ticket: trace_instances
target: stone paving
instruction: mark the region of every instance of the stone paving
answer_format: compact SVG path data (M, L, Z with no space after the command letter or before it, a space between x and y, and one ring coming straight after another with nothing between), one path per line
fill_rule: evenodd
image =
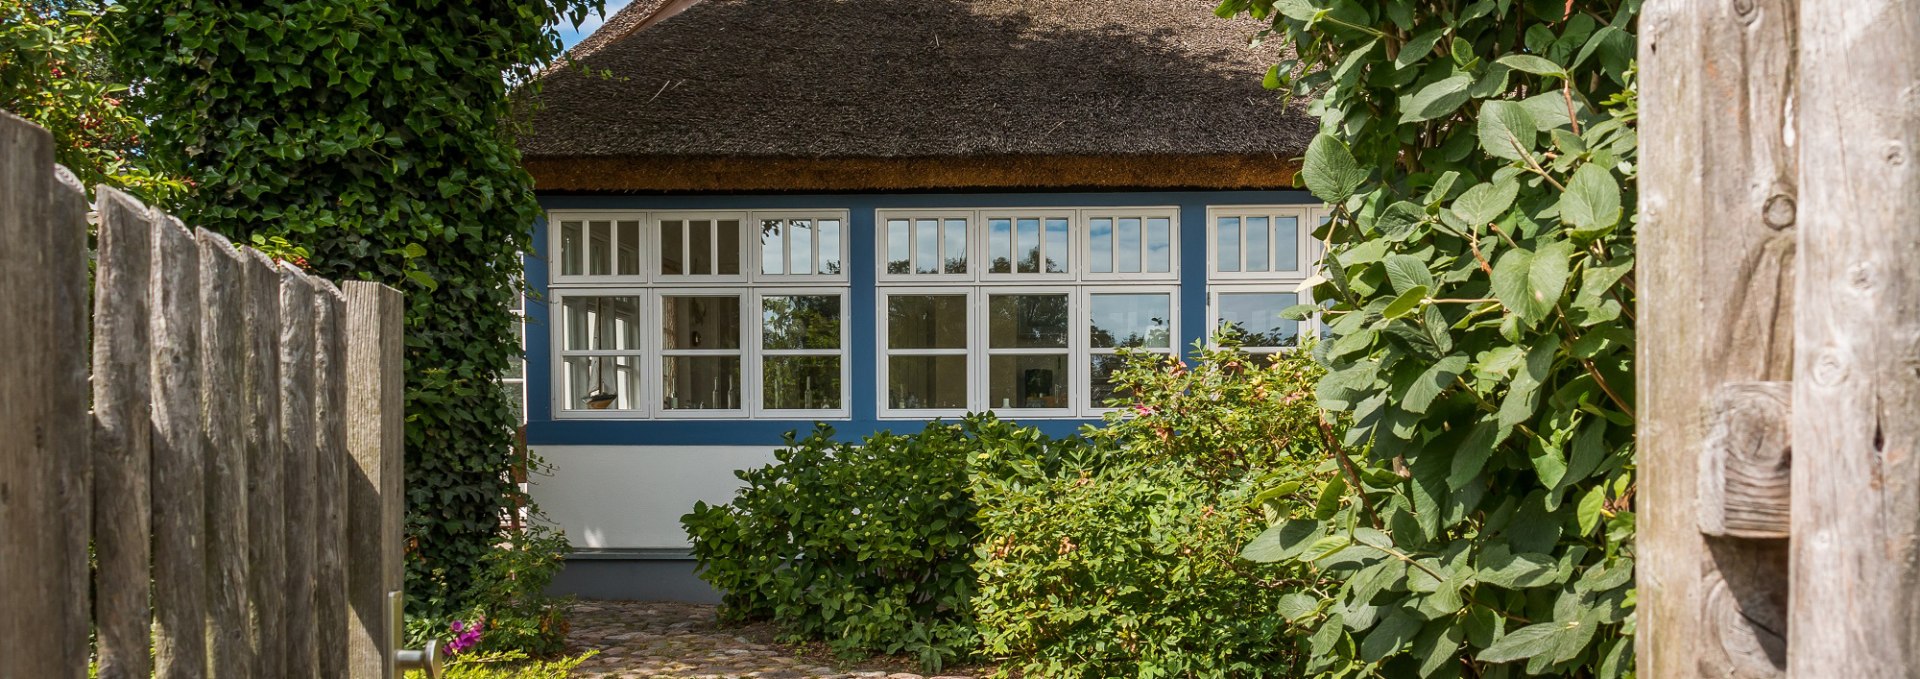
M576 652L595 650L599 654L580 665L573 676L589 679L608 679L636 677L687 679L754 677L773 679L972 679L964 675L945 674L929 678L914 672L911 661L897 658L877 658L849 664L837 662L823 652L776 643L774 630L769 625L721 626L714 606L682 603L581 601L569 608L569 642Z

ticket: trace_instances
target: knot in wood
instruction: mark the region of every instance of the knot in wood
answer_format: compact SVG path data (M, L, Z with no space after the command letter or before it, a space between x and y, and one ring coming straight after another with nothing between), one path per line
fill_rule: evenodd
M1887 165L1896 167L1904 165L1907 161L1907 150L1905 144L1899 141L1889 141L1886 145L1883 152L1883 157L1884 161Z
M1776 193L1768 198L1763 207L1763 219L1768 226L1775 230L1782 230L1794 224L1796 219L1797 205L1793 197L1784 193Z
M1732 382L1720 386L1711 405L1708 434L1703 441L1697 499L1698 525L1704 535L1749 538L1785 538L1790 531L1791 445L1791 382L1768 382Z
M1846 360L1838 348L1828 348L1815 358L1811 372L1811 376L1814 383L1823 386L1835 386L1846 379L1849 371Z

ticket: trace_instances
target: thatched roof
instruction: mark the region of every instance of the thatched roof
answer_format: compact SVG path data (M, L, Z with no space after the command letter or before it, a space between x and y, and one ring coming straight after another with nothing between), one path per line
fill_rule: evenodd
M1276 46L1248 47L1258 24L1214 18L1211 0L706 0L637 0L573 51L575 65L552 69L543 77L543 105L521 145L542 190L809 190L1106 187L1283 187L1314 126L1261 87L1261 75L1281 56Z

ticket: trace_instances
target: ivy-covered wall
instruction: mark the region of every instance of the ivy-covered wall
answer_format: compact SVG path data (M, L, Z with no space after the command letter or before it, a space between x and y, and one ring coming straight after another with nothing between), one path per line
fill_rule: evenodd
M512 328L516 278L539 208L510 136L509 82L528 82L535 69L559 53L558 21L578 22L599 0L553 0L453 2L272 0L261 2L127 0L115 26L123 68L141 78L139 103L152 115L151 151L182 166L192 186L177 214L232 237L279 236L310 251L307 264L320 277L378 280L406 291L408 585L411 611L438 616L466 607L482 558L495 547L501 507L513 489L505 480L516 416L496 380L518 353Z

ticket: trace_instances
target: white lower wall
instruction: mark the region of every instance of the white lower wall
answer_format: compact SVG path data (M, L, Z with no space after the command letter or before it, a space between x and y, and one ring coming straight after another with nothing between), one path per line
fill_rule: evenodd
M679 519L698 501L717 504L729 502L741 484L734 471L773 463L775 447L747 446L575 446L539 445L532 449L554 467L549 475L530 478L532 496L546 515L564 529L575 548L684 548L690 545Z

